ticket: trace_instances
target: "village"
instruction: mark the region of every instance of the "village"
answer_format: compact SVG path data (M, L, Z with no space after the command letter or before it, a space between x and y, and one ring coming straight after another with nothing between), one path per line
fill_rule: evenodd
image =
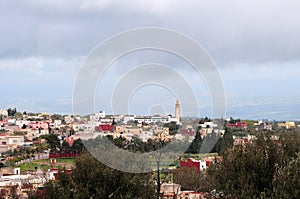
M274 128L279 129L294 129L299 127L296 122L242 121L231 118L225 119L212 120L208 118L204 118L199 121L194 119L180 117L180 106L178 100L175 105L175 118L171 115L165 116L156 115L150 116L120 115L106 115L104 110L87 116L79 116L42 113L20 113L15 109L1 110L0 132L1 168L0 188L3 195L16 194L22 198L26 198L32 190L42 189L45 183L49 181L55 180L60 170L69 173L74 169L76 157L80 155L84 149L83 140L87 140L110 136L112 140L121 138L128 142L138 140L145 143L151 140L163 139L167 141L178 140L187 140L191 145L184 156L180 157L168 169L172 170L178 167L196 168L197 172L205 172L209 166L216 163L220 157L218 155L219 149L214 149L213 153L201 154L192 148L198 141L197 136L202 140L214 134L218 138L222 138L229 128L232 133L228 139L235 145L243 145L251 142L257 138L251 131L272 131ZM193 198L196 196L199 198L204 197L204 193L198 193L193 190L185 190L181 191L180 184L173 183L168 171L163 176L165 180L160 189L163 193L163 198L170 198L176 195L184 194ZM272 138L277 140L276 136Z

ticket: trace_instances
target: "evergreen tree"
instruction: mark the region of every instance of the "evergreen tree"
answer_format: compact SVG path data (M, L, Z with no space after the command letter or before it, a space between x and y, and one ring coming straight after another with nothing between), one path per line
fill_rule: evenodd
M200 149L203 141L199 131L197 131L194 139L191 144L188 148L185 153L190 153L195 154L200 152Z
M231 129L229 128L225 128L225 132L223 136L224 137L219 138L219 139L216 145L216 151L217 153L221 153L227 149L233 147L233 134Z

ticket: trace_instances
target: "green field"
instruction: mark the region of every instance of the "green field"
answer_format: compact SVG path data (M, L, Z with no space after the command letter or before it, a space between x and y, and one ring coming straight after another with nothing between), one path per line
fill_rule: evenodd
M38 167L45 171L46 170L53 168L62 168L68 165L72 165L75 164L75 159L73 158L57 158L56 160L56 164L50 164L50 159L36 160L32 161L32 163L25 163L17 166L15 167L20 167L21 171L21 172L26 171L35 170L35 167Z
M197 160L199 160L203 158L211 157L215 157L218 156L218 153L205 153L201 154L185 154L183 155L183 159L193 158Z
M56 158L56 162L59 163L74 164L76 159L74 158ZM33 163L50 163L50 159L44 159L42 160L34 160Z
M50 166L42 164L30 163L25 163L17 166L20 167L21 172L26 171L35 170L35 167L38 167L42 169L43 170L47 170L53 168L58 168L58 166L54 165L48 165Z
M75 164L75 160L77 159L74 158L57 158L56 161L58 163Z

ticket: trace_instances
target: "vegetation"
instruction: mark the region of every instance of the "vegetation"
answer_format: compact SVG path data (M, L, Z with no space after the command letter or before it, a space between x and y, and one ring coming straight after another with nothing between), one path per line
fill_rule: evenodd
M233 137L233 133L231 129L225 128L225 132L223 136L220 138L218 140L215 147L216 151L215 152L219 153L223 153L224 151L233 147L233 141L234 143Z
M210 191L211 186L210 181L209 181L205 172L198 172L196 168L176 168L173 173L174 179L174 183L180 184L182 190L192 190L197 192L202 191Z
M63 140L62 147L62 151L65 153L80 153L85 148L83 143L81 139L78 139L74 141L71 147L68 142L64 141Z
M300 150L300 138L299 133L291 133L288 135L283 135L277 140L272 139L271 135L262 134L252 143L236 146L232 149L228 149L223 153L221 161L210 168L209 173L213 180L213 185L211 189L216 189L218 193L222 193L225 198L300 198L299 186L299 155L297 154Z
M47 170L51 168L57 168L57 166L51 165L50 166L45 164L29 163L23 163L25 164L21 164L17 166L20 167L21 172L35 170L37 168L41 168L43 170ZM46 161L45 159L44 161Z
M166 171L160 168L160 159L152 163L157 166L157 171L145 174L133 174L121 172L108 167L97 160L85 151L82 156L74 158L64 158L57 159L57 165L50 165L48 160L38 160L19 165L23 171L37 168L46 169L57 167L62 169L56 181L47 182L43 198L157 198L160 191L161 182L170 180L181 185L181 189L207 193L208 197L219 198L300 198L300 132L296 129L284 129L276 128L272 131L266 130L255 131L253 121L245 121L251 128L247 130L243 129L225 128L224 134L220 135L213 132L204 139L199 128L194 139L182 158L193 157L199 159L203 158L201 152L208 153L213 151L216 163L209 167L207 171L198 171L194 168L178 168ZM40 136L47 141L30 147L19 147L12 151L8 151L5 155L15 157L6 162L6 166L13 166L21 160L30 158L35 152L42 152L50 148L52 152L73 153L80 153L85 150L81 139L75 140L71 147L67 141L61 143L56 134L51 134ZM162 139L144 141L136 137L129 141L122 137L116 138L106 136L115 145L126 150L145 153L154 151L169 143ZM258 138L240 145L233 146L233 136L254 135ZM163 125L170 129L170 134L176 134L179 126L173 123ZM76 168L69 174L63 171L63 167L68 164L75 164ZM76 132L72 129L66 128L64 133L71 135ZM199 123L210 122L210 118L203 118ZM60 119L62 115L54 115L52 119ZM40 197L37 193L32 193L31 198ZM239 121L232 118L228 123L235 123ZM174 166L178 166L180 160L174 160ZM24 133L15 131L15 135L20 135ZM90 141L98 143L98 138ZM136 120L131 122L135 124ZM206 148L210 150L202 150Z
M47 183L44 198L67 198L125 198L156 198L155 187L154 183L151 178L151 175L147 174L137 174L125 173L108 167L97 160L89 154L85 154L76 159L76 168L70 175L63 172L60 173L58 179L55 181ZM38 193L33 193L30 198L39 198Z
M61 148L61 146L59 138L58 139L57 135L53 134L48 134L46 135L42 135L41 138L45 139L49 145L49 146L51 150L51 152L53 152L57 150L57 148Z
M39 168L43 170L47 170L51 168L62 168L67 165L71 165L75 164L75 158L56 158L56 163L58 164L50 164L50 159L46 159L34 160L30 162L24 163L17 166L20 167L20 168L22 172L25 171L35 170L35 168Z
M9 118L11 116L15 116L16 112L17 114L17 109L15 108L8 108L7 111Z
M164 128L165 127L169 128L169 134L171 135L175 135L177 132L179 128L179 126L180 125L176 124L176 122L172 122L164 124Z
M283 167L279 168L273 180L273 186L274 194L273 192L274 197L279 198L299 198L300 196L300 153L298 153L296 158L293 158L289 161L285 167Z
M158 146L158 141L156 140L148 139L147 142L143 142L142 140L137 137L133 137L130 141L122 137L113 138L112 136L108 135L107 138L115 145L126 150L128 150L132 152L136 152L138 151L143 153L145 152L149 152L154 151L158 148L162 148ZM168 142L166 142L162 144L165 146Z
M189 147L186 151L186 153L199 154L200 150L203 140L201 136L199 131L197 131L194 139Z
M63 116L59 114L52 114L50 117L51 120L63 120Z
M214 152L220 153L233 146L233 134L231 129L226 128L225 131L224 136L220 137L214 132L208 135L204 138L201 137L199 130L197 132L194 139L189 147L186 151L186 153L196 154L203 153L211 153L209 152L216 153Z

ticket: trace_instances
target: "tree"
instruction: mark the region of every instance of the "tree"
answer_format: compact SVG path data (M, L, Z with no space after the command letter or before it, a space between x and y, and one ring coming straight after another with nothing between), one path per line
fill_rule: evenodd
M180 125L176 124L176 122L172 122L164 124L164 128L165 127L169 128L169 134L171 135L175 135L177 132L179 128L179 126Z
M72 146L71 149L73 152L78 153L84 150L85 148L83 143L81 139L80 138L74 141Z
M112 124L110 125L115 126L116 124L115 119L113 117Z
M43 152L43 151L48 149L50 146L48 143L44 142L42 143L40 143L36 146L35 151L39 152Z
M206 171L197 171L196 167L192 168L182 167L184 168L178 168L173 171L173 172L174 183L180 184L182 190L192 190L198 192L206 192L210 191L211 186L210 181L207 177Z
M296 158L298 153L300 152L300 135L298 131L290 130L289 132L285 132L285 131L279 133L279 142L281 143L280 147L281 146L284 153L285 161L289 161L290 158Z
M270 137L260 135L257 140L250 144L236 146L232 149L225 151L222 155L222 160L209 169L209 173L212 175L215 182L216 189L224 194L225 197L230 198L248 198L271 197L273 188L272 181L278 165L283 165L283 156L285 155L277 143L270 139Z
M14 109L10 108L8 110L7 108L8 116L15 116L16 112L17 114L17 110L15 107Z
M21 112L17 112L13 115L17 118L23 118L23 114Z
M72 127L69 131L69 136L71 136L75 134L76 133L74 129Z
M210 121L212 120L207 117L203 118L201 118L199 122L199 124L204 124L206 122L212 122Z
M69 144L65 139L62 143L62 151L68 153L71 151L71 148Z
M200 152L200 149L203 141L199 131L199 129L196 133L195 137L192 142L188 149L187 148L186 153L191 153L195 154Z
M225 128L225 132L223 136L224 137L219 138L216 145L216 151L217 153L221 153L226 150L226 149L234 147L233 146L233 142L234 142L233 138L233 134L231 129L229 128Z
M274 192L274 198L296 199L300 198L300 153L298 153L296 158L292 158L292 160L288 162L289 163L285 166L280 168L277 173L273 181L274 189L273 194Z
M50 119L53 120L62 120L63 119L61 115L59 114L54 114L50 116Z
M41 138L45 139L50 146L50 148L53 153L54 150L55 152L57 147L59 148L61 147L59 137L58 139L57 135L53 134L49 134L47 135L42 135Z
M47 183L46 188L46 198L84 198L156 198L155 187L153 182L149 174L135 174L122 172L108 167L97 160L89 154L86 153L76 159L76 167L73 172L69 175L63 172L60 173L56 181Z
M216 151L216 144L219 138L219 137L214 130L213 132L212 130L212 133L208 134L203 140L201 144L201 149L200 153L215 153Z

